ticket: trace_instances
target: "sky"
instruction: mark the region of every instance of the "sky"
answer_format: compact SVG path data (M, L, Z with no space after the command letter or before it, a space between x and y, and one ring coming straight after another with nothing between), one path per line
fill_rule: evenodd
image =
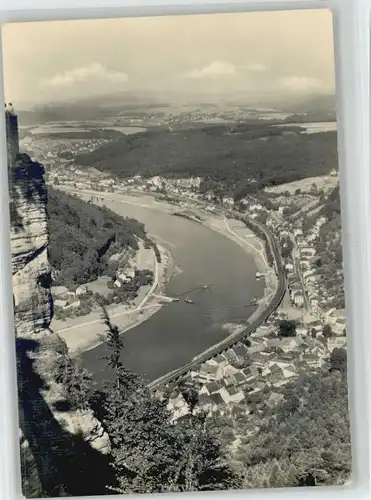
M223 14L73 21L63 21L9 24L4 26L2 35L5 100L21 105L77 99L126 90L160 92L177 95L242 95L252 99L295 95L301 96L334 92L334 68L332 18L330 11L324 10L288 11Z

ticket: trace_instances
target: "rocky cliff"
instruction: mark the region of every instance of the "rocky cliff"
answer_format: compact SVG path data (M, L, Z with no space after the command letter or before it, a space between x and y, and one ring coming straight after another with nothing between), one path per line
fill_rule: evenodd
M90 410L70 410L65 399L64 387L53 378L53 368L65 354L62 340L50 328L53 312L53 302L50 290L51 282L51 270L48 260L47 191L44 179L44 167L25 155L9 157L9 176L12 256L13 291L17 354L23 492L26 497L97 494L103 486L97 479L107 464L107 457L110 451L109 439ZM18 139L18 134L8 135L8 143ZM8 145L8 151L17 151L17 145Z

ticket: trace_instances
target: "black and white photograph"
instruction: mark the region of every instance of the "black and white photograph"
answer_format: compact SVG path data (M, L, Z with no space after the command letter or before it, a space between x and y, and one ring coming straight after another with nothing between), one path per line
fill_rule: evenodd
M340 486L351 481L351 455L347 378L347 343L341 227L332 13L324 9L15 23L3 26L2 40L14 314L22 488L26 498L261 489L266 488Z

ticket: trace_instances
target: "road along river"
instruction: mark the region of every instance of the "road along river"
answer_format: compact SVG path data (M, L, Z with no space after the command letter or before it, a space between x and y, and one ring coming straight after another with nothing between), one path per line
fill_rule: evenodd
M179 296L179 302L170 303L164 306L146 321L124 333L125 348L123 354L123 360L128 368L143 375L149 380L153 380L187 363L195 356L227 337L230 332L225 329L225 324L245 322L254 311L253 307L246 307L254 297L262 297L264 290L264 281L257 282L255 276L257 269L252 254L247 253L234 241L202 224L178 217L152 207L122 202L126 197L119 201L104 200L105 206L123 216L132 217L144 223L148 233L156 236L161 244L169 249L177 266L182 272L175 273L168 283L165 292L172 297ZM84 366L91 372L98 383L107 378L108 374L104 357L106 353L105 346L101 345L82 354L81 359ZM192 300L193 304L184 302L185 297ZM210 289L201 289L205 284L210 285Z

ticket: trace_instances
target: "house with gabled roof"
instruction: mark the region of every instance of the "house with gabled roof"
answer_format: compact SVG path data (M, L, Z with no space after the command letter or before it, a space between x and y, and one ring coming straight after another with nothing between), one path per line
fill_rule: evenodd
M301 358L303 362L307 363L307 365L311 367L316 368L320 367L322 364L322 359L309 353L304 353Z
M295 349L299 345L303 343L303 341L300 337L296 336L295 337L291 337L282 339L280 347L284 353L287 353Z
M233 349L229 349L223 353L226 358L229 362L234 362L238 361L238 358L236 354Z
M207 382L212 381L219 380L223 375L223 371L217 364L216 366L205 363L203 363L200 368L198 372L199 379L202 381L203 380Z
M240 369L236 368L230 364L227 364L222 371L223 377L224 378L229 377L227 376L232 376L238 372L239 370Z
M295 305L298 307L302 307L304 304L304 296L300 288L299 290L295 291L293 290L291 295L291 299L294 305Z
M256 368L251 365L250 366L245 368L241 370L245 377L249 376L255 373L256 375L257 371Z
M334 333L338 335L343 335L343 333L346 328L346 319L341 317L338 317L335 322L332 323L331 326Z
M271 350L267 348L267 350L266 351L262 351L260 352L260 356L262 356L265 360L269 360L274 358L275 357L278 350L279 349L275 349Z
M172 415L171 420L176 420L188 414L189 412L189 408L182 395L180 394L175 395L169 401L167 405L167 409L171 412Z
M239 343L233 347L233 350L237 356L241 356L242 357L246 356L247 352L248 352L248 348L243 344L241 343Z
M277 363L273 363L270 367L271 374L272 373L277 373L277 372L282 374L282 369Z
M227 359L223 354L219 354L214 358L213 359L216 363L218 365L222 368L223 368L228 364L228 360Z
M281 369L290 368L288 367L292 366L292 360L288 360L277 358L275 361L276 365L278 365Z
M345 336L341 337L340 336L338 337L332 337L328 339L327 340L327 349L331 352L336 348L343 348L345 347L347 342L347 338Z
M206 384L202 384L201 388L199 389L198 393L199 397L201 395L207 395L205 396L209 395L209 393L207 389Z
M237 385L241 385L241 384L245 383L246 379L243 373L241 372L239 372L235 374L234 377L237 383Z
M262 377L266 377L270 375L271 373L270 367L267 364L263 369L261 375Z
M271 339L273 339L277 338L277 334L274 328L266 333L264 337L264 341ZM276 319L274 318L272 318L272 322L273 320L275 324Z
M250 355L261 352L265 347L266 347L264 343L255 343L257 344L253 344L249 347L248 348L248 354Z
M268 362L269 364L269 360L266 359L262 356L258 354L256 354L251 357L251 363L257 368L263 368Z
M270 330L270 328L269 326L263 327L265 326L260 326L254 333L253 332L249 338L251 344L255 344L255 341L258 341L261 337L265 337L267 334L268 330Z
M220 391L209 396L210 399L213 405L213 406L217 406L222 405L226 402L224 400L222 397ZM224 390L223 388L222 390Z
M294 365L291 365L291 366L287 368L283 368L282 370L282 374L285 379L289 379L297 376L297 373L295 369Z
M284 399L284 396L281 394L276 392L272 392L269 397L267 401L266 400L266 405L271 408L273 408L274 407Z
M308 334L308 328L302 325L300 325L296 327L296 338L301 338L299 337L307 336Z
M210 382L210 383L205 384L204 388L205 387L208 393L208 394L212 394L219 391L221 387L218 383L214 382Z
M271 338L273 339L268 339L265 343L265 344L268 348L272 348L281 347L281 342L283 341L279 338Z
M231 387L229 388L222 388L218 394L220 395L222 399L226 404L232 403L238 403L242 401L245 397L243 391Z
M245 389L250 386L254 384L258 377L256 374L251 374L251 375L246 377L245 380L245 382L239 386Z
M281 371L277 371L273 373L270 374L269 379L270 383L274 386L278 385L282 382L283 378L282 369Z
M223 379L225 387L231 387L237 385L237 382L234 375L229 375L225 377Z
M263 382L262 381L254 383L254 389L248 393L250 394L248 395L256 394L261 392L265 389L266 385L266 382Z

